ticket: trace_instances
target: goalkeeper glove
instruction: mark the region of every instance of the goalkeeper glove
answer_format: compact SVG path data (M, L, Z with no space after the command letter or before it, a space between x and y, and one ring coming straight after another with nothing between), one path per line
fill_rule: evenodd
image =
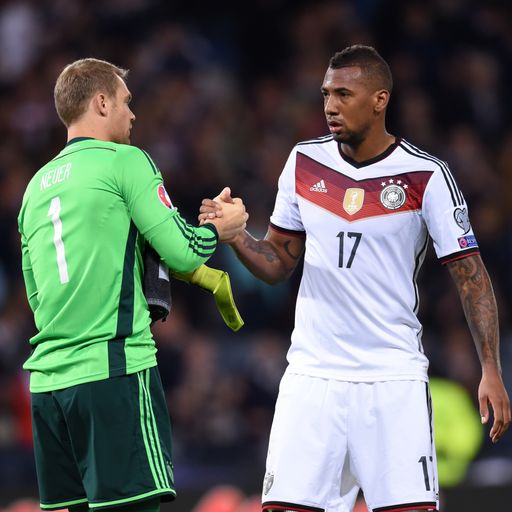
M218 310L227 326L236 332L245 324L239 313L235 304L232 293L229 276L227 272L209 267L203 264L193 272L187 273L172 273L173 277L188 283L196 285L203 289L212 293Z

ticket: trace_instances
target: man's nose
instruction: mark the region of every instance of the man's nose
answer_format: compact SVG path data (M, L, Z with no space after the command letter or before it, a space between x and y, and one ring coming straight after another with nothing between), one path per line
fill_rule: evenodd
M333 115L338 113L338 110L337 103L334 98L331 96L327 98L326 99L324 105L324 111L326 115Z

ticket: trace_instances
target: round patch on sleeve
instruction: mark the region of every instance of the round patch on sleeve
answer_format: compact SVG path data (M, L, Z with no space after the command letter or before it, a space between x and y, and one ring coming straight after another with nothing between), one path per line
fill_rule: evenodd
M174 207L165 188L162 184L160 184L157 189L158 196L160 200L166 207L170 208L174 208Z

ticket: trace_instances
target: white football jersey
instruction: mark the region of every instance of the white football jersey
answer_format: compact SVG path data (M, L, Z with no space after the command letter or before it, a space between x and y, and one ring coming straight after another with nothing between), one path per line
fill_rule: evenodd
M359 163L343 154L338 143L328 136L297 144L290 155L279 180L279 189L271 222L273 228L306 238L304 269L297 300L294 331L288 355L289 371L327 378L356 381L427 379L428 362L421 345L422 327L417 317L419 301L416 278L425 255L430 234L437 256L444 263L479 252L469 220L467 205L446 164L400 138L378 157Z

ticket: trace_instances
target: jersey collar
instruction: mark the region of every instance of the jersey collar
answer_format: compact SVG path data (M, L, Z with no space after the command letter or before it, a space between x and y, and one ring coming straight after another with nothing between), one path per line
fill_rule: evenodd
M94 140L94 138L90 137L76 137L68 141L65 147L66 147L72 144L86 140Z
M342 151L340 142L337 143L339 155L348 163L352 166L356 168L361 168L373 164L382 160L389 156L400 144L402 138L397 136L395 142L390 145L387 149L378 155L370 159L366 160L360 162L356 161L347 155Z

